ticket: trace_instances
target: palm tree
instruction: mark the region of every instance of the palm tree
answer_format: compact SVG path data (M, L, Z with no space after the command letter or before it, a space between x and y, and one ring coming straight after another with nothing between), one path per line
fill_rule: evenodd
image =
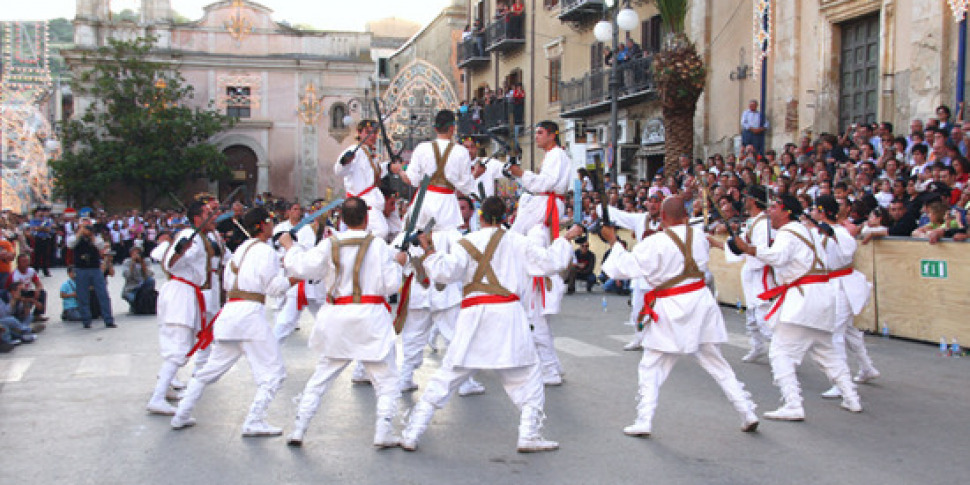
M665 131L665 155L664 174L674 173L678 168L678 157L685 154L693 159L694 129L693 121L697 102L704 89L706 72L703 61L698 54L695 45L685 34L685 22L690 0L656 0L656 4L668 33L661 49L653 58L653 70L661 104Z

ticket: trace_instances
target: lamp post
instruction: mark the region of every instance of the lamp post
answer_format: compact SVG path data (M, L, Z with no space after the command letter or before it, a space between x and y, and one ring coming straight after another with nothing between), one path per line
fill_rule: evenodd
M614 16L610 14L619 7L615 0L605 0L604 19L598 22L594 27L594 36L601 43L611 42L613 55L609 79L610 109L610 146L612 163L610 167L611 182L615 185L618 181L619 152L618 147L619 138L618 133L618 96L622 84L617 56L619 44L619 29L630 32L638 26L639 20L637 13L630 8L627 0L624 5Z

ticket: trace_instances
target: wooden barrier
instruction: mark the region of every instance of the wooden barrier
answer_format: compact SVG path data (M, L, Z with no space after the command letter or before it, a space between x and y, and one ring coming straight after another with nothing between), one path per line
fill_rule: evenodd
M864 273L873 285L873 292L865 309L855 320L856 327L866 331L879 332L885 327L894 336L936 343L944 336L948 343L954 338L965 345L970 345L970 300L967 296L970 286L970 245L951 241L930 245L926 240L905 238L884 238L865 245L859 245L855 258L855 268ZM718 303L736 307L738 301L744 302L740 279L741 263L726 263L722 249L711 248L709 268L715 278ZM591 249L596 255L596 274L599 274L599 267L607 246L594 234L590 237ZM633 247L633 239L630 231L620 230L619 235Z

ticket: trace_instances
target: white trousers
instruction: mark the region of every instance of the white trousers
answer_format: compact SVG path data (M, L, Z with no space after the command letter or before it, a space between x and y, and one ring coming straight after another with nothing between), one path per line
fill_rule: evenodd
M847 351L851 351L855 355L859 369L863 371L870 371L874 370L874 364L869 356L865 345L864 332L860 330L853 325L854 316L850 313L848 317L841 322L833 334L833 344L836 352L845 362L848 367L848 355Z
M632 290L631 299L631 311L629 320L626 324L636 328L638 316L644 305L644 295L646 294L646 290L636 288Z
M179 367L184 366L188 360L187 354L195 344L195 329L178 324L163 324L159 324L159 346L161 355L164 360L172 363Z
M302 310L298 310L297 297L287 295L282 299L282 303L276 316L276 322L273 331L275 337L280 342L284 341L297 327ZM315 316L323 304L315 299L308 299L308 304L305 308Z
M423 361L424 349L428 342L428 338L433 325L438 325L439 329L443 327L454 327L460 307L456 305L446 309L433 311L425 308L409 308L407 318L401 332L402 346L402 360L400 376L403 383L411 383L414 371L422 366Z
M398 383L399 377L393 345L388 354L382 361L360 361L375 390L376 396L388 396L395 399L401 396ZM313 394L318 397L325 393L334 380L348 365L352 361L348 359L338 359L321 356L311 377L304 388L304 394Z
M849 373L844 357L840 357L834 346L832 333L821 330L783 322L778 322L773 331L769 354L775 384L780 386L783 380L793 378L797 384L796 367L801 364L806 353L810 354L813 359L826 374L830 381L835 382L839 379L847 377Z
M503 369L493 369L500 379L505 390L514 404L521 410L523 406L529 405L541 410L544 405L544 387L538 362L528 366ZM480 369L460 368L447 368L443 367L438 369L427 385L421 400L426 402L439 409L446 405L450 398L462 383L475 374Z
M278 342L274 339L253 341L241 340L216 340L212 347L212 353L205 365L193 376L204 384L208 385L217 381L230 370L241 357L245 355L250 366L257 387L266 387L274 390L278 388L286 376L284 363Z
M648 420L652 417L658 401L660 388L667 378L676 363L682 356L689 355L693 356L704 370L715 379L725 392L729 400L737 406L739 402L748 402L746 396L741 393L743 386L739 383L733 370L721 353L719 344L708 343L699 345L697 352L690 354L667 353L648 348L644 349L642 358L638 366L639 390L641 412L644 418Z
M538 354L540 358L541 372L543 376L551 378L562 375L562 367L555 350L554 344L554 340L548 320L548 316L540 314L532 316L531 321L533 338L535 342Z

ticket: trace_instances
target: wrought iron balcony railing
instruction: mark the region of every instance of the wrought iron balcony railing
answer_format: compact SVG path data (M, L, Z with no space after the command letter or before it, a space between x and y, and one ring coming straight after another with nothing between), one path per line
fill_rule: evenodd
M557 17L561 21L579 21L594 18L601 16L604 10L604 4L603 0L560 0L560 12Z
M596 70L586 74L580 78L576 78L560 83L560 102L561 116L565 118L577 118L603 112L609 109L610 99L609 80L613 68ZM644 100L656 94L650 56L625 62L615 67L619 72L620 86L617 100L621 106L627 106Z
M486 52L492 52L494 51L503 52L518 48L525 43L524 29L525 23L525 14L507 14L487 25L486 33Z
M485 52L485 44L486 40L483 34L469 36L471 37L458 43L457 47L458 57L458 62L457 64L459 68L470 68L472 69L485 66L490 62L490 55Z

